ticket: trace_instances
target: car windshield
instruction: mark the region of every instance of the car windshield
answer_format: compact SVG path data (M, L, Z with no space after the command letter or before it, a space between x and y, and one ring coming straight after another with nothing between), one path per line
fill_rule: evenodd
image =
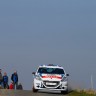
M38 73L51 74L64 74L64 70L59 68L51 68L41 67L38 69Z

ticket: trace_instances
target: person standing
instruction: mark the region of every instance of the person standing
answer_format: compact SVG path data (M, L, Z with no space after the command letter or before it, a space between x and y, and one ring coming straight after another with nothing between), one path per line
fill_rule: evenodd
M2 87L3 78L2 73L2 69L0 69L0 84Z
M12 80L14 85L14 89L17 89L18 83L18 75L16 70L12 75L11 77L11 81Z
M3 78L3 83L4 89L8 88L8 77L6 72L5 71Z

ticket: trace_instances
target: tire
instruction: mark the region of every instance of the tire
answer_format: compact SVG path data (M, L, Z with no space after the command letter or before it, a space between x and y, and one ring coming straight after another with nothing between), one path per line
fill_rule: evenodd
M68 94L68 90L64 91L61 91L61 94Z
M35 89L33 85L32 91L35 93L38 92L38 89Z

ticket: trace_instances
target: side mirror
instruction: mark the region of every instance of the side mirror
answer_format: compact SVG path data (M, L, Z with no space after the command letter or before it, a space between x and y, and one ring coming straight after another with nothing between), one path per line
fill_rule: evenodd
M69 74L66 74L66 76L69 76Z
M33 75L35 75L35 72L32 72Z

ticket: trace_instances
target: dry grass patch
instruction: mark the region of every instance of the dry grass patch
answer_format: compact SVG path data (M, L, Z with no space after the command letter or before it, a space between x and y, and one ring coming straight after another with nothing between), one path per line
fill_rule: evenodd
M70 94L69 92L69 96L96 96L96 91L94 90L84 90L76 89L78 90L73 90Z

